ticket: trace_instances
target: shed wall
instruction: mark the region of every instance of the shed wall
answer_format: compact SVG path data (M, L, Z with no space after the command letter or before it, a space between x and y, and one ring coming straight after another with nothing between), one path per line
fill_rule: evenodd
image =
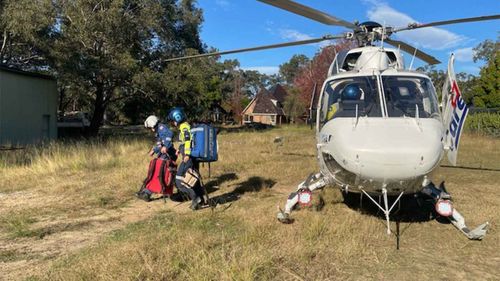
M22 145L38 143L45 140L55 139L57 135L57 88L55 80L32 76L4 70L0 70L0 145Z

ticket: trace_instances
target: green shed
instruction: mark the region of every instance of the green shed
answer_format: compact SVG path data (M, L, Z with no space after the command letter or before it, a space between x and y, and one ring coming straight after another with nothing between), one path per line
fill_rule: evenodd
M53 77L46 75L17 70L0 65L0 146L22 146L28 144L35 144L40 142L57 138L57 115L58 97L56 81Z

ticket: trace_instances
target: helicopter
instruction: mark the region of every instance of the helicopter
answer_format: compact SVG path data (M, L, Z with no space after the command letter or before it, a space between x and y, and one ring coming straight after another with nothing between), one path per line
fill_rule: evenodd
M458 88L453 69L453 54L448 65L448 78L443 88L441 107L430 78L423 73L406 69L402 51L406 52L415 57L431 65L441 63L436 58L404 42L389 38L395 33L429 27L461 23L500 19L500 15L493 15L438 21L425 24L411 23L402 27L385 26L373 21L361 22L350 22L290 0L257 0L286 11L329 25L346 27L350 30L341 34L290 42L173 58L165 61L173 61L301 45L336 39L353 40L357 48L338 52L331 64L326 78L321 88L315 112L316 150L320 172L312 174L290 194L283 210L278 207L277 219L283 223L292 223L291 211L299 205L310 205L313 191L328 186L336 186L343 192L367 197L385 216L387 233L391 235L390 214L403 195L420 193L432 199L437 214L446 218L469 239L482 240L486 234L489 223L484 223L472 230L467 227L464 217L453 207L451 197L443 183L437 187L431 180L432 173L439 165L445 153L452 164L456 165L456 158L461 130L467 114L467 108ZM396 198L389 207L389 196ZM384 47L385 42L395 48Z

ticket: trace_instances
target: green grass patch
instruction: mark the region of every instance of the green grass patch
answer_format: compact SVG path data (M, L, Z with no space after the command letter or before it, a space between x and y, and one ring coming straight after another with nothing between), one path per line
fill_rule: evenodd
M24 237L29 237L38 236L37 232L31 229L32 224L38 221L30 213L13 213L0 218L0 228L4 231L8 233L9 237L13 238Z

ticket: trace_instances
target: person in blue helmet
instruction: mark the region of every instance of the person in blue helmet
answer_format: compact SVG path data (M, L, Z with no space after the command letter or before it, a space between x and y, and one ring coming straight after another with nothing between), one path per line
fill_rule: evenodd
M178 153L181 157L181 162L177 171L175 184L179 191L189 196L192 201L190 208L193 210L198 210L203 202L203 190L199 181L194 188L190 188L183 184L183 181L187 171L191 168L199 173L199 162L195 159L191 157L191 143L192 137L190 124L187 122L185 113L181 108L177 107L171 110L168 115L168 119L172 122L174 126L178 128L180 132L179 137L180 144L178 149Z
M345 87L342 91L342 100L358 100L363 99L363 93L359 86L357 84L353 83L346 85Z
M149 152L149 156L157 155L158 158L165 159L170 159L176 162L177 158L176 151L174 147L172 141L174 133L169 129L167 125L160 123L158 118L152 114L145 120L144 124L145 128L150 129L155 133L156 139L156 143ZM140 198L146 201L150 201L151 193L148 189L141 189L136 195Z

